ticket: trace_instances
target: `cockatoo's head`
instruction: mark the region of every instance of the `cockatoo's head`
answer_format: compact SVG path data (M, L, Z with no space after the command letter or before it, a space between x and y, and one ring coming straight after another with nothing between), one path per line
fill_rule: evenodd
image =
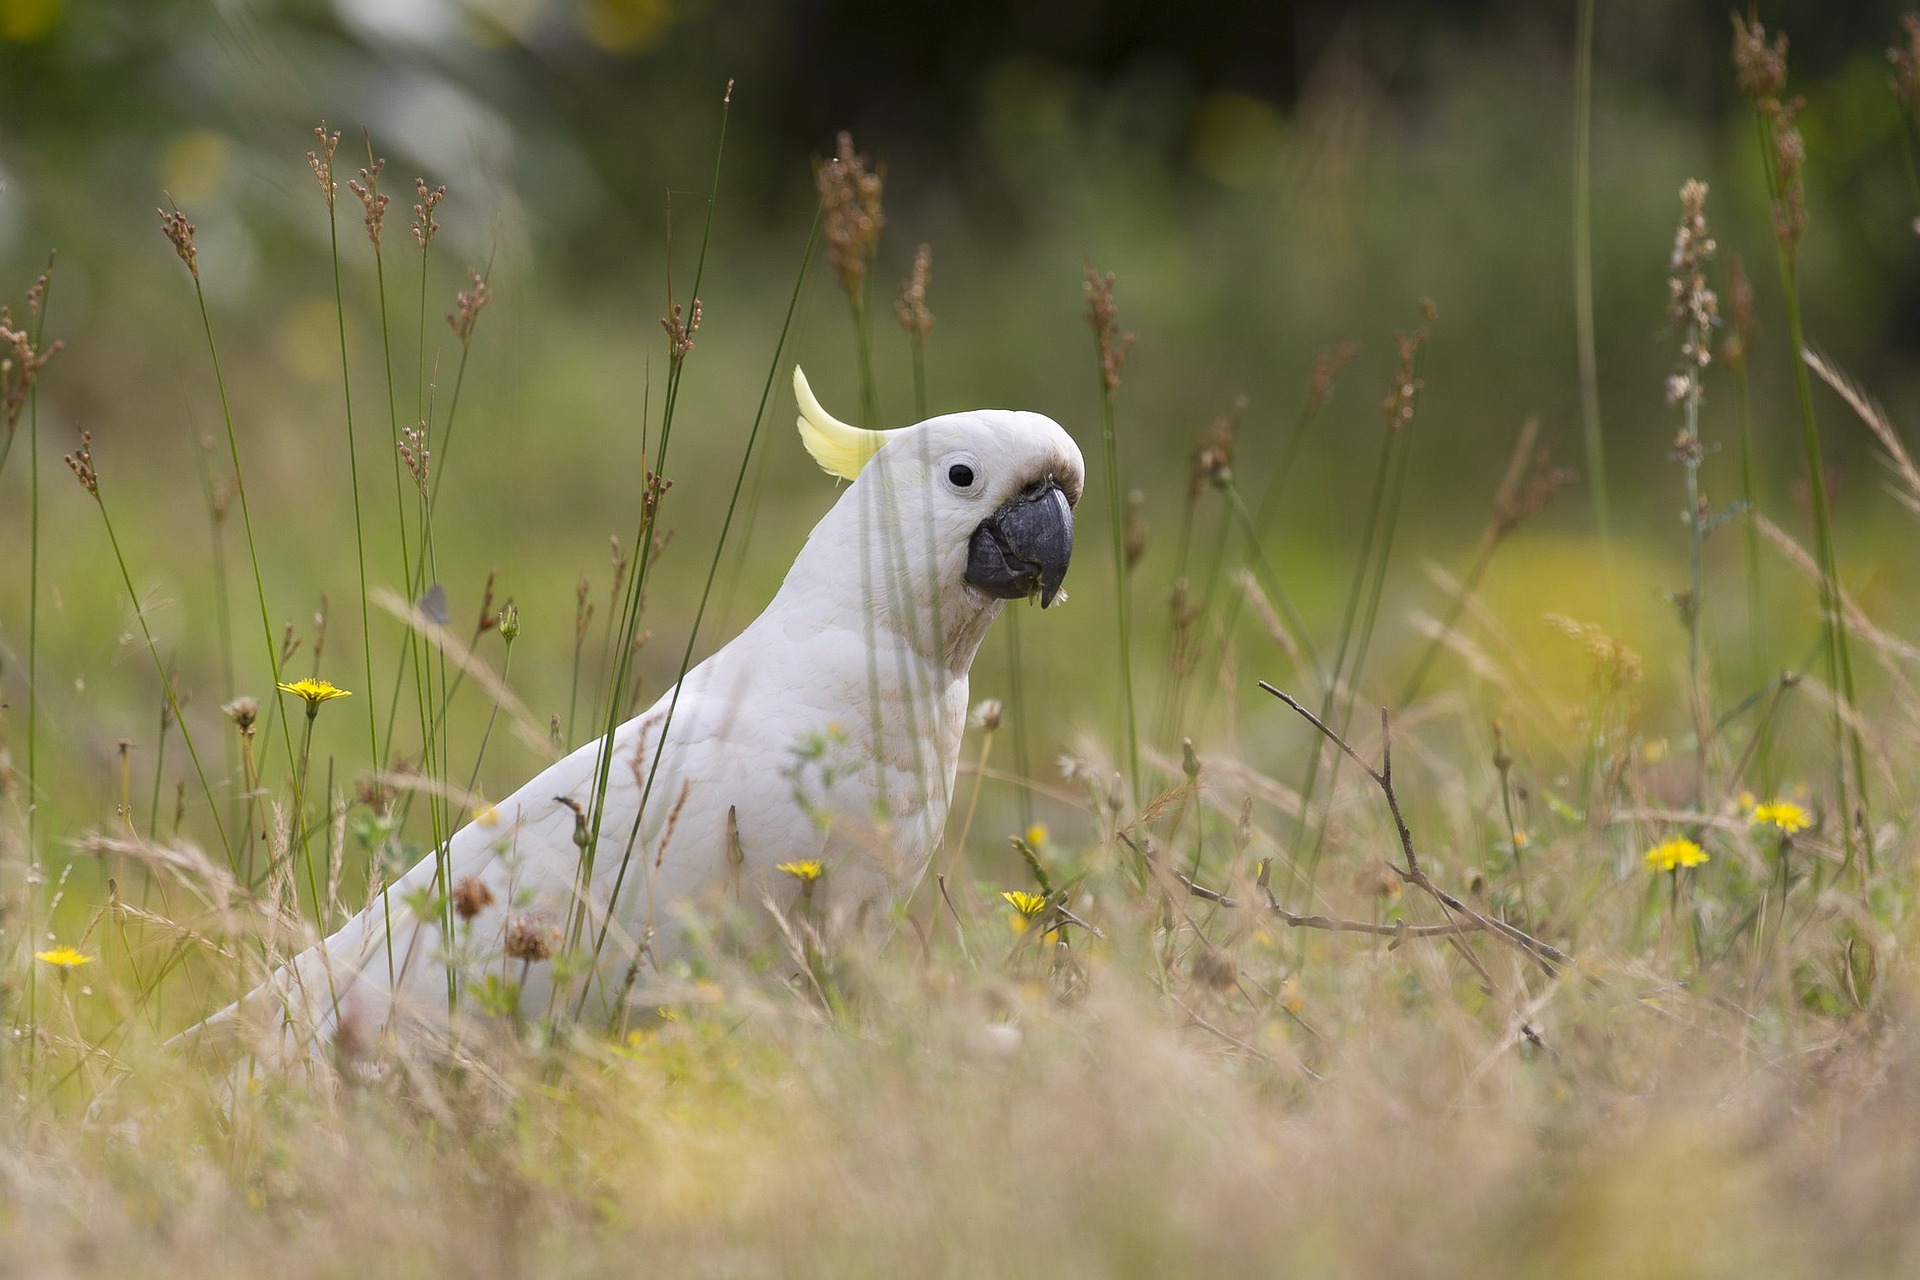
M840 422L825 412L796 366L795 391L800 408L799 429L810 453L828 473L874 487L873 505L888 530L896 530L906 561L923 561L931 555L940 579L954 578L982 602L1037 597L1043 608L1054 603L1068 567L1073 543L1073 512L1083 488L1084 465L1080 449L1062 427L1044 415L1025 411L981 410L945 415L892 431L868 431Z

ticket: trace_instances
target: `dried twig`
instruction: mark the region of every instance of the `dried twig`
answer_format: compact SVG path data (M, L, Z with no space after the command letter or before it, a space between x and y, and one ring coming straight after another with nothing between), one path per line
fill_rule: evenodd
M1389 717L1384 707L1381 711L1383 758L1381 767L1376 770L1344 739L1294 698L1263 680L1258 686L1291 707L1360 767L1381 790L1392 815L1406 865L1393 868L1401 880L1431 895L1445 910L1470 920L1475 928L1488 931L1527 954L1551 974L1557 973L1553 966L1573 963L1570 955L1501 920L1485 916L1433 883L1422 867L1392 783L1391 743Z

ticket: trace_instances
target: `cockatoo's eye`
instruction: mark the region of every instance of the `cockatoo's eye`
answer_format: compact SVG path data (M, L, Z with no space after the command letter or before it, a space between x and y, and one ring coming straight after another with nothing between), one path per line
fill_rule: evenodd
M953 492L964 497L978 496L984 490L984 471L974 454L962 452L950 455L941 460L940 471L948 488Z

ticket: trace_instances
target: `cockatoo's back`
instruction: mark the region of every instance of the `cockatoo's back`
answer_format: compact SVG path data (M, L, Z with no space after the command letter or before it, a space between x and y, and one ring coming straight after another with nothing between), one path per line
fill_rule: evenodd
M1036 594L1050 603L1066 570L1084 467L1077 446L1055 422L1036 414L992 410L947 416L889 433L858 431L825 415L796 369L803 439L824 468L853 481L812 532L772 602L752 624L612 737L575 750L459 831L446 846L456 925L451 948L434 913L418 919L410 906L440 895L438 859L424 859L325 942L297 958L233 1010L250 1005L284 1023L294 1053L367 1047L391 1027L446 1022L451 967L456 1003L470 1003L474 983L517 992L517 1009L535 1017L566 1004L604 1012L682 952L688 911L725 902L789 904L799 894L825 920L873 913L907 896L919 880L944 830L966 712L970 661L1003 600ZM554 959L570 955L565 991L553 992ZM607 777L596 839L592 839L598 777Z

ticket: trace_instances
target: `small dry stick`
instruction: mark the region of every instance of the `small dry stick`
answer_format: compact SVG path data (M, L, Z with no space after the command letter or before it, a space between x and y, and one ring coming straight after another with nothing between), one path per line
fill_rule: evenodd
M1572 964L1572 956L1503 921L1479 913L1433 883L1422 868L1392 783L1390 724L1387 710L1381 709L1383 760L1377 771L1338 734L1298 701L1269 683L1260 680L1259 687L1288 705L1361 768L1381 790L1392 815L1407 866L1393 868L1400 879L1429 894L1447 911L1464 917L1479 929L1486 930L1529 955L1550 974L1555 974L1554 964Z

